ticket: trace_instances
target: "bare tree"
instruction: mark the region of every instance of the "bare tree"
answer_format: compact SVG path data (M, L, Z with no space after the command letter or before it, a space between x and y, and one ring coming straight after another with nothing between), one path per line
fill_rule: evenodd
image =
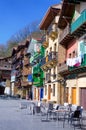
M1 44L0 47L0 57L5 57L6 55L6 49L5 45Z
M39 28L39 21L37 21L39 20L35 21L28 25L22 29L18 31L18 32L11 36L9 40L7 42L7 47L6 48L3 46L4 49L1 49L0 54L0 55L4 56L2 55L10 56L12 51L12 49L13 47L19 45L17 44L25 40L26 39L28 38L26 37L32 36L36 38L36 37L39 38L40 38L42 33L41 32Z
M29 34L30 36L30 31L29 26L26 26L26 27L20 30L12 36L11 37L8 42L8 43L12 42L10 43L18 43L24 40L28 37Z

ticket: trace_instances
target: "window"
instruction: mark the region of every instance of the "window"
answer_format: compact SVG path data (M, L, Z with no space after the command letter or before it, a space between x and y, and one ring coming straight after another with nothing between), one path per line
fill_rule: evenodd
M57 78L56 77L56 68L54 66L53 71L53 79Z
M73 56L74 59L76 54L74 50L72 54Z
M69 58L71 58L71 52L69 55Z
M52 52L52 47L50 47L50 52Z
M54 52L56 52L56 42L54 45Z
M45 85L45 95L47 95L47 85Z
M53 84L53 96L55 96L55 84Z

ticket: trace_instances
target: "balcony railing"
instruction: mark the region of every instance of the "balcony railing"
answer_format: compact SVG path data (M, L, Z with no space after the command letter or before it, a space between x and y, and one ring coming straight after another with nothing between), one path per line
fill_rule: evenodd
M16 69L21 68L23 67L23 63L20 59L20 61L16 63L16 66L15 64Z
M34 75L33 79L34 77L33 84L34 86L38 87L43 86L43 80L39 77L35 77Z
M19 78L21 75L22 77L22 72L21 71L17 71L16 77Z
M49 36L50 36L51 39L54 40L57 38L58 34L58 32L56 31L52 31Z
M0 70L11 70L11 65L7 63L2 63L4 64L0 64Z
M77 73L77 72L82 72L83 71L83 72L86 72L86 54L84 54L80 64L76 66L75 64L74 66L71 67L69 67L69 70L71 72L75 71ZM76 70L76 71L75 70Z
M48 41L44 41L43 43L43 47L46 48L48 47L49 43Z
M57 60L57 55L58 57L57 52L53 52L55 51L51 52L50 52L48 56L48 61L55 60Z
M29 87L29 85L32 85L32 82L24 81L22 81L21 84L22 87Z
M18 52L17 55L17 59L20 58L21 54L21 52Z
M60 64L59 63L58 69L58 73L65 73L66 72L67 74L68 68L68 67L66 63L66 61L64 62Z
M66 28L63 30L62 31L59 36L59 43L63 42L64 39L69 35L70 31L69 23Z
M58 57L57 59L58 55L58 53L53 51L54 52L50 52L49 55L48 55L45 57L41 59L41 64L40 62L41 66L45 65L49 63L49 65L52 61L52 64L57 62Z
M71 33L72 33L82 26L85 22L86 24L86 10L85 10L81 13L80 17L78 17L76 21L71 24Z
M27 75L31 73L31 71L29 69L25 68L24 68L22 72L23 76L29 76Z
M37 65L33 67L33 74L39 74L41 71L40 64L37 64Z
M17 58L16 54L12 59L12 64L15 64Z
M28 48L25 48L24 51L24 55L25 55L29 54L27 52Z
M24 61L24 65L29 65L30 63L29 58L25 58Z

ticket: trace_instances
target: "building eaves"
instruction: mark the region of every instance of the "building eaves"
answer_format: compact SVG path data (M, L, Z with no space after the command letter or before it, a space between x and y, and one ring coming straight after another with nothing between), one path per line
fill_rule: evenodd
M74 3L70 3L69 0L63 0L62 5L61 12L60 13L60 17L58 23L58 27L62 29L63 29L68 25L66 24L70 23L73 17L75 9L75 4Z
M17 47L13 47L11 56L13 56L16 52L17 51Z
M59 3L58 5L54 5L50 7L49 8L46 13L40 24L39 28L42 30L47 30L47 29L55 17L55 16L59 14L61 7L61 5Z

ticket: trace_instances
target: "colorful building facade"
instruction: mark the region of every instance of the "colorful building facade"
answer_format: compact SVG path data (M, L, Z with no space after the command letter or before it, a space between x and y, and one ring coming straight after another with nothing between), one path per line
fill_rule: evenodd
M44 79L43 81L44 77L44 74L41 68L40 69L40 65L41 67L40 62L44 55L45 50L41 43L41 40L33 39L32 39L30 44L31 44L31 48L29 45L29 47L28 51L30 52L32 46L32 49L33 47L31 54L30 62L32 67L32 71L33 83L33 99L36 100L42 100L43 96L43 89L44 91L43 85Z
M44 40L42 44L44 46L45 50L45 55L41 61L41 68L44 72L44 79L45 77L44 84L44 100L49 101L54 101L58 103L60 103L60 97L59 93L60 89L60 86L58 86L58 81L57 83L58 77L57 65L58 59L58 28L57 28L59 16L61 5L54 5L56 6L51 6L48 10L41 22L40 25L40 29L45 31L44 36Z
M66 78L66 88L67 100L65 100L69 103L73 104L82 105L86 110L86 103L84 97L86 94L85 76L85 41L86 33L85 35L86 21L86 2L82 0L83 1L77 1L69 0L67 1L64 0L62 6L62 8L59 21L58 24L58 26L60 30L59 39L59 43L60 47L58 47L63 49L61 50L64 50L64 55L63 52L62 54L59 48L59 63L58 66L59 74L64 78ZM64 9L68 8L67 9L67 10ZM71 11L70 9L71 7ZM66 2L66 5L65 3Z
M30 97L30 93L32 88L31 73L32 72L30 64L30 55L27 51L28 46L29 44L29 40L26 40L25 42L18 45L18 47L14 48L13 47L12 56L12 69L11 78L11 82L12 94L13 96L18 95L20 95L21 98L24 98L29 99Z

